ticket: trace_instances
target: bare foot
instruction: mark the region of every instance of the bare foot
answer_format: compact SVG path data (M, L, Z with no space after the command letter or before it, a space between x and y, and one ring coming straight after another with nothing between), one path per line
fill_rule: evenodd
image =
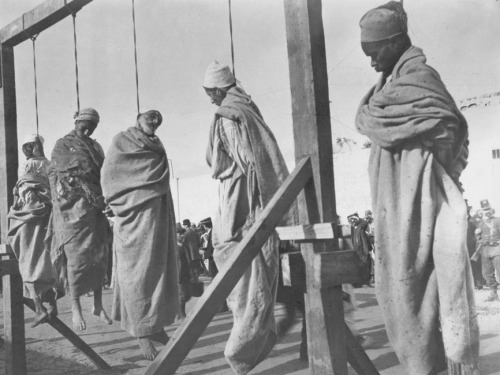
M84 319L83 318L81 311L78 309L72 308L72 316L73 328L77 331L82 331L86 329L86 323Z
M156 357L158 353L152 342L150 337L140 337L142 338L138 338L139 344L141 348L142 353L147 360L153 361Z
M33 322L31 325L32 329L33 328L37 326L42 323L46 323L50 318L48 312L44 309L40 311L35 313L35 317Z
M166 345L169 340L169 337L166 332L162 329L162 330L150 336L151 340L152 340L161 344Z
M103 308L94 308L93 313L94 315L99 317L101 321L105 323L106 324L111 325L112 323L112 319L109 318L109 317Z

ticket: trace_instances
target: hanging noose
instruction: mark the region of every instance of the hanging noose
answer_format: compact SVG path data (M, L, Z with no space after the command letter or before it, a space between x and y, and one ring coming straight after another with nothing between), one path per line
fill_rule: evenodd
M231 0L228 0L229 10L229 22L230 36L231 48L232 68L233 75L235 76L235 71L234 54L233 35L232 21L232 17Z
M135 69L136 89L137 111L138 115L140 112L139 91L139 83L138 68L137 47L136 29L135 12L135 2L136 1L132 0L132 14L133 26L134 48Z
M37 81L37 77L36 54L36 38L37 38L39 34L33 35L29 35L24 29L24 13L22 18L23 24L23 31L26 35L32 42L33 67L34 73L34 84L35 102L35 106L36 126L36 130L37 138L39 135L39 121L38 102Z
M76 21L76 14L77 13L72 10L66 5L72 16L73 22L73 31L74 47L75 69L76 94L77 104L77 110L79 113L80 109L79 85L79 76L78 61L77 42Z

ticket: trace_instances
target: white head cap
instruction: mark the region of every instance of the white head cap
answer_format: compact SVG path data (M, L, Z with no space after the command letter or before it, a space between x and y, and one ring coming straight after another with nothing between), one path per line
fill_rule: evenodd
M203 87L210 89L217 88L221 88L229 86L235 83L237 81L227 65L220 65L218 61L214 61L210 63L206 70L204 80Z
M23 145L29 143L33 143L39 140L43 147L44 142L44 138L40 135L34 134L29 134L24 140L22 144Z

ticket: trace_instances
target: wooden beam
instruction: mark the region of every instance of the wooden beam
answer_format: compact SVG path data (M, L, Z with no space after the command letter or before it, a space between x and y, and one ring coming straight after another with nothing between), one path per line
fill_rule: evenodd
M21 274L15 275L7 275L2 277L3 291L4 336L5 342L5 375L24 375L27 373L26 362L25 329L23 299L23 286ZM2 261L8 257L4 255Z
M15 275L19 274L19 268L17 259L10 259L6 260L0 260L0 276L11 275Z
M8 255L13 254L13 252L9 244L0 244L0 255Z
M348 349L347 353L349 363L356 372L361 375L379 375L379 372L369 358L359 342L354 336L347 325L345 325L346 337L346 342Z
M287 227L277 227L276 230L281 240L291 240L299 242L309 242L317 240L324 240L338 238L351 238L351 225L338 225L335 223L320 223L318 224L310 224Z
M0 54L1 68L0 73L3 85L0 89L0 220L1 238L6 238L8 229L7 215L13 199L12 191L17 181L18 160L16 103L15 80L14 57L14 52L12 47L0 45Z
M47 29L71 14L79 11L84 6L93 0L46 0L41 4L17 19L7 25L0 30L0 43L5 45L14 46L28 39L30 35L35 35Z
M312 173L311 163L309 159L304 159L295 169L279 189L265 208L259 218L253 225L237 247L225 267L217 275L189 314L186 322L177 330L175 335L168 343L148 369L145 375L173 375L196 342L219 309L222 304L257 255L262 247L290 207L306 183L311 179Z
M299 198L299 221L306 224L332 222L337 220L334 187L332 148L332 138L330 118L327 71L321 0L284 0L286 29L294 131L296 161L306 157L311 157L314 174L314 181L307 185ZM306 265L306 274L307 291L305 295L309 364L309 372L314 375L324 374L347 375L347 358L345 338L342 286L320 289L315 288L314 270L315 254L338 248L338 243L335 239L318 242L302 244L301 249Z
M78 349L92 362L100 369L105 370L111 369L111 367L90 347L76 334L68 327L57 317L53 317L48 323L55 329L64 337L67 339ZM35 311L35 305L31 299L24 298L24 304L33 311Z
M281 240L291 240L299 242L309 242L319 240L331 239L335 238L334 227L337 225L334 223L321 223L317 224L310 224L297 226L287 227L277 227L276 230Z
M362 277L362 273L360 269L360 262L358 254L353 250L341 250L343 251L324 252L314 254L314 287L322 289L337 286L344 284L350 284L359 282Z

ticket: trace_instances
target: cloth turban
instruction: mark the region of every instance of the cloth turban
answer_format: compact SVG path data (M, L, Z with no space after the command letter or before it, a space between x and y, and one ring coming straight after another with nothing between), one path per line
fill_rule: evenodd
M144 118L149 125L154 125L157 127L161 125L162 121L162 116L160 112L156 110L149 110L137 116Z
M359 219L359 217L358 213L354 213L352 214L347 216L347 219L350 220L350 219L355 217L355 218Z
M407 34L407 16L402 6L399 2L391 1L391 2L369 11L360 19L361 37L361 42L375 42L389 39L397 35L403 34Z
M95 109L91 108L84 108L86 109L82 109L78 112L76 112L74 117L76 122L77 121L82 121L86 120L94 122L96 124L98 124L100 120L99 114L98 113Z
M210 217L206 218L200 221L200 225L204 225L209 227L210 229L212 226L212 221Z
M210 63L206 70L204 80L203 87L208 89L221 88L229 86L236 82L235 76L231 73L230 68L226 65L221 65L219 62L215 61Z
M43 147L44 143L44 139L42 136L35 134L29 134L24 140L22 144L23 145L24 145L28 143L33 143L37 142L38 139L42 145Z

